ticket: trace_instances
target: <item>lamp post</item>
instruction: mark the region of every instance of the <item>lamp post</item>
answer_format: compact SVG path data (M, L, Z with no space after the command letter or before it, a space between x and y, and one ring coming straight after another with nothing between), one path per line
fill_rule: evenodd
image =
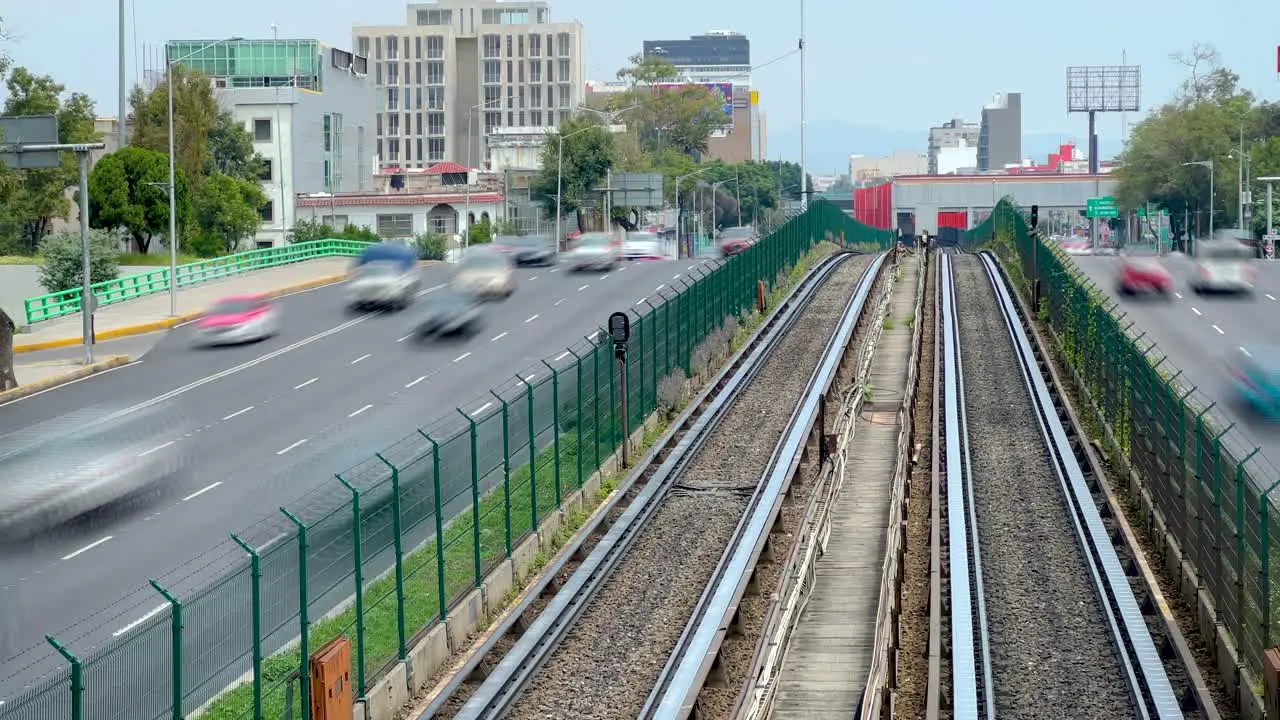
M1215 199L1214 162L1210 160L1181 163L1184 166L1195 166L1208 167L1210 174L1210 201L1208 231L1208 237L1212 240L1214 227L1214 207ZM1188 250L1192 249L1189 246Z
M606 128L610 128L618 117L624 113L640 107L640 103L617 110L603 111L583 106L578 106L577 110L592 113L600 117ZM606 184L604 196L604 219L606 227L606 232L611 232L612 171L610 166L606 173Z
M169 248L170 252L169 275L170 316L177 316L177 289L176 266L178 240L176 218L176 185L173 76L174 66L185 60L223 43L242 40L242 37L233 37L209 43L183 56L176 58L169 58L166 50L167 63L166 70L167 81L168 155Z
M742 226L741 198L740 189L740 185L738 173L735 173L735 177L720 181L712 184L713 192L713 199L715 190L727 183L735 183L735 199L737 203L737 213L738 227Z
M681 185L684 179L691 178L700 175L712 166L705 166L700 169L677 177L676 182L674 187L675 189L677 208L679 211L679 198L681 190ZM692 257L693 246L691 242L689 247L690 255Z
M470 176L472 157L473 138L472 129L474 122L474 111L483 108L487 109L492 104L501 102L502 98L496 98L492 100L484 101L473 106L468 111L467 140L467 163L466 172L467 176L464 191L464 203L465 207L463 220L464 224L463 241L462 245L464 249L469 247L470 227L470 218L471 214L470 205L471 188Z
M801 162L800 173L801 211L807 210L808 205L807 166L807 121L806 98L806 54L805 19L805 0L800 0L799 14L800 28L799 50L800 54L800 86L799 90L800 112L800 126Z
M1270 252L1268 254L1271 259L1274 259L1274 248L1276 231L1276 227L1273 221L1273 183L1280 182L1280 176L1268 176L1257 178L1258 180L1267 184L1266 205L1266 245Z
M118 15L118 96L119 116L117 122L118 145L117 150L126 147L126 130L125 126L127 114L126 61L126 27L125 0L119 0Z
M563 240L561 224L562 212L561 208L563 156L563 139L600 127L593 125L577 130L566 135L557 133L557 184L556 193L555 228L556 246L558 251Z

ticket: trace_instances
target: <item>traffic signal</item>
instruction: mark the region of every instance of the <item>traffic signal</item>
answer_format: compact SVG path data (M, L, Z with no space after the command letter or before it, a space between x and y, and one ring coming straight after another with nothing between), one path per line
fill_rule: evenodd
M1038 224L1038 205L1033 204L1031 207L1030 222L1030 227L1033 231L1037 228Z

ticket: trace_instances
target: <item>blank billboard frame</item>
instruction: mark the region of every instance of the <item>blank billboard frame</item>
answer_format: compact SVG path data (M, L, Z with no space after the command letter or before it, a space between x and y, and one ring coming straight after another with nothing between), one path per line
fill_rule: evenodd
M1105 66L1073 66L1067 68L1067 96L1069 113L1113 112L1139 112L1141 108L1140 100L1141 74L1140 67L1135 65L1109 65Z

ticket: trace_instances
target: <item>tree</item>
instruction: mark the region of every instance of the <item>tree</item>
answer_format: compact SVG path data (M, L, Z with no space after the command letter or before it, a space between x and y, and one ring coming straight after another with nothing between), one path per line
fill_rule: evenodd
M719 214L716 219L717 226L737 226L738 216L738 199L741 198L741 215L743 224L752 223L755 218L778 206L779 202L777 175L767 163L749 161L736 164L714 163L699 176L704 182L713 183L725 181L717 194L716 207Z
M303 220L296 223L294 227L287 236L290 243L305 242L330 239L342 239L363 242L376 242L380 240L375 231L366 226L347 225L340 231L318 220Z
M42 261L39 273L39 281L49 294L81 287L83 283L83 248L81 238L78 232L63 231L44 238L39 245ZM117 241L108 231L94 229L90 234L90 276L92 284L116 279L119 269L118 262Z
M601 126L597 118L577 116L561 123L557 131L563 140L563 176L560 185L563 196L560 209L566 213L576 212L594 193L594 189L600 186L612 166L614 143L614 136ZM559 163L558 151L561 143L555 135L549 135L541 154L541 169L529 185L534 196L541 197L548 214L554 217Z
M255 152L252 135L229 112L223 111L218 114L208 132L208 154L204 162L203 169L205 176L217 173L258 184L267 167L267 160Z
M206 174L206 160L209 156L211 144L210 134L218 123L222 113L214 97L211 80L201 72L175 65L170 68L173 77L175 164L193 184L198 186ZM136 86L129 97L134 121L130 144L163 153L168 156L168 94L167 82L161 82L150 93Z
M413 244L417 251L420 259L440 261L445 260L447 251L447 241L443 235L432 232L425 232L415 237Z
M90 225L95 228L112 229L124 226L131 236L138 252L145 253L149 251L151 240L157 235L168 233L169 209L167 193L168 175L167 157L161 153L138 146L130 146L105 156L98 161L89 177ZM179 216L185 225L190 213L185 175L179 172L176 190Z
M37 76L24 67L16 67L6 81L8 96L4 104L4 115L55 115L58 121L59 143L87 143L99 140L94 125L96 113L93 101L88 96L77 93L64 97L65 87L48 76ZM10 217L20 225L20 240L23 246L33 250L40 239L46 235L54 218L68 218L72 204L65 191L78 183L78 165L74 153L62 153L59 168L24 170L18 172L12 194L5 206Z
M220 239L226 253L237 251L242 240L253 235L261 224L259 209L268 202L257 182L233 177L220 173L214 173L205 179L194 199L195 218L200 228L209 235Z
M639 85L651 85L656 83L676 81L679 74L676 66L664 58L657 56L648 56L639 53L631 55L628 59L628 65L617 72L617 79L629 81L632 86Z

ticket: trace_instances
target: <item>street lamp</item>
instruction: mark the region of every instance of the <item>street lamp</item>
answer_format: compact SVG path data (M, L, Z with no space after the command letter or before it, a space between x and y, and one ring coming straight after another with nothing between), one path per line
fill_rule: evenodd
M738 208L737 212L738 218L738 225L740 228L742 224L741 211L740 188L739 178L735 172L735 177L712 183L713 201L714 203L714 195L716 190L723 185L731 182L735 184L735 188L736 200Z
M1248 217L1252 215L1250 203L1251 198L1249 173L1251 173L1251 154L1246 152L1242 148L1239 152L1235 151L1228 153L1228 159L1238 159L1238 229L1243 232L1249 229L1247 221Z
M701 174L713 166L704 166L700 169L677 177L674 188L676 197L677 211L680 205L679 200L681 189L681 184L684 179L695 177ZM689 249L691 258L693 251L693 246L691 242Z
M602 127L593 125L575 131L565 135L557 132L557 178L555 220L555 228L556 246L558 251L563 240L561 233L561 225L562 213L561 206L562 184L563 154L563 143L566 138L591 130Z
M1261 182L1265 182L1267 186L1266 213L1266 233L1267 237L1266 241L1269 248L1274 248L1276 228L1273 222L1273 183L1280 182L1280 176L1268 176L1256 178Z
M176 266L178 241L176 219L176 180L174 114L173 91L173 72L174 66L185 60L223 43L241 41L243 37L232 37L209 43L181 57L168 59L166 68L167 84L168 140L169 165L168 174L169 232L169 244L170 252L169 275L170 315L177 317L177 287Z
M618 116L631 110L638 108L642 105L638 103L621 109L608 111L602 111L580 105L577 110L592 113L600 117L603 123L607 128L611 128ZM606 231L611 231L612 171L610 166L606 174L606 184L604 196L604 218Z
M1214 162L1210 160L1181 163L1184 166L1198 166L1207 167L1210 172L1210 196L1209 219L1208 236L1211 240L1213 236L1214 222L1215 185L1214 182Z
M467 141L467 177L464 191L465 197L463 248L469 247L470 225L471 212L470 207L470 175L472 160L472 129L474 122L474 112L479 109L488 107L494 103L501 103L502 98L484 101L471 107L468 112Z

